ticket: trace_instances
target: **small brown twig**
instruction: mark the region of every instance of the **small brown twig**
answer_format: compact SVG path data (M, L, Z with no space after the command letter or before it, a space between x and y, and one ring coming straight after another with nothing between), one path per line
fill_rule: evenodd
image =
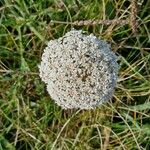
M135 35L137 33L137 29L138 23L136 19L137 13L138 12L137 9L137 1L136 0L132 0L131 3L131 12L130 21L130 25L132 29L132 31Z
M51 20L51 23L62 24L67 24L79 26L88 25L95 25L99 24L108 25L112 24L119 25L117 24L124 25L129 23L129 21L128 20L124 20L115 19L111 20L88 20L82 21L84 20L79 21L69 22L57 21Z

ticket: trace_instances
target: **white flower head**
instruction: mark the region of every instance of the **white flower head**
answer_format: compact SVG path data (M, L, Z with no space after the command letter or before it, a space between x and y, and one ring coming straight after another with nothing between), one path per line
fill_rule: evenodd
M84 109L89 109L94 108L104 102L106 102L112 97L116 83L117 79L118 69L117 58L115 54L111 50L110 46L107 42L100 40L93 35L85 35L81 30L77 30L73 29L62 37L61 38L49 41L49 42L43 53L41 63L39 67L40 75L41 79L45 82L47 86L47 90L53 100L60 106L65 109L77 108Z

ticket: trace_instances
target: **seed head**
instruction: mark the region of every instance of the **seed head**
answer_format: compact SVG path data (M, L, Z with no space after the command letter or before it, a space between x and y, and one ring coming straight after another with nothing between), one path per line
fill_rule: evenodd
M84 109L89 109L94 108L104 102L108 101L112 96L116 84L118 71L117 57L111 50L110 45L106 42L97 38L93 35L86 35L80 30L74 30L74 29L62 36L61 38L49 41L49 42L43 53L41 63L39 67L40 75L41 79L45 82L47 86L47 90L53 100L60 106L65 109L77 108Z

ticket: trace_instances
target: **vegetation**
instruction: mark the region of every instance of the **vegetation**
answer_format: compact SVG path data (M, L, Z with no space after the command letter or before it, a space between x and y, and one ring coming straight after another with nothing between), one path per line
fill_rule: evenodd
M34 0L1 0L0 3L0 150L49 150L54 149L69 150L93 150L97 149L106 150L134 150L138 149L145 150L149 150L150 144L150 51L150 5L149 0L139 1L137 7L134 0L132 3L127 0ZM57 38L63 35L73 27L85 31L108 41L112 46L113 51L115 51L119 57L120 70L118 83L112 100L108 103L93 110L63 110L54 103L50 98L47 92L44 84L39 77L38 65L41 59L41 55L48 40ZM94 23L92 20L106 20L106 22L97 23L98 21ZM119 21L117 23L113 22L113 18ZM86 22L82 21L89 20Z

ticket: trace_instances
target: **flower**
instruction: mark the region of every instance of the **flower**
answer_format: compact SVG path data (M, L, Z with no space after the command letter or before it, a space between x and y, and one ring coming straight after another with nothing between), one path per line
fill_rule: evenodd
M47 90L53 100L60 106L65 109L77 108L84 109L89 109L94 108L98 106L104 102L106 102L112 97L116 83L117 79L118 70L117 57L111 50L110 45L106 42L97 38L93 35L85 35L81 30L77 30L73 29L62 37L61 38L49 41L47 46L44 51L42 58L41 64L39 66L40 75L41 79L45 82L47 86Z

